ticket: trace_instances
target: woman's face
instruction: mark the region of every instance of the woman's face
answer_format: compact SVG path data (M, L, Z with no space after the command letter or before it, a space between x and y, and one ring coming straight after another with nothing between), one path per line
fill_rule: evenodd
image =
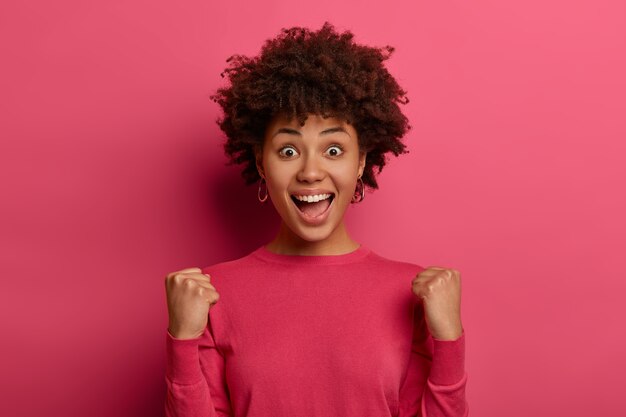
M352 126L336 118L323 118L318 115L309 114L304 126L299 126L296 119L289 120L280 116L275 117L267 127L261 155L257 154L257 167L261 175L265 178L269 195L284 224L296 235L302 239L311 242L317 242L331 238L343 227L343 216L354 194L358 176L362 175L365 164L365 153L359 151L357 133Z

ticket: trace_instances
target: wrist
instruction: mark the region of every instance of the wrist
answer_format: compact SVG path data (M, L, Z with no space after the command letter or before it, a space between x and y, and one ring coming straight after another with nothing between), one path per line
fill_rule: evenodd
M168 328L167 330L170 335L175 339L183 340L194 339L200 337L203 333L204 332L197 333L193 333L182 331L173 331Z
M463 328L460 322L459 323L444 329L440 329L431 331L431 336L435 339L443 341L450 341L458 339L463 333Z

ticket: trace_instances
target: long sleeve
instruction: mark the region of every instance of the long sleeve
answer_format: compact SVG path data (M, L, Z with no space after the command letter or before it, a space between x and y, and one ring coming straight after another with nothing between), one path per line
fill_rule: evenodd
M465 331L455 340L446 341L433 338L429 333L423 317L423 309L416 307L412 349L406 377L400 392L400 408L399 417L468 417L469 408L465 394L467 375L465 371Z
M167 390L165 402L165 417L232 417L229 395L225 379L224 364L223 357L216 347L210 331L210 326L206 326L204 334L195 339L176 339L168 331L166 335L166 351L167 355L166 370L166 380Z
M409 290L410 277L420 269L419 265L386 259L361 246L355 251L340 255L293 255L275 254L262 246L244 258L212 265L203 269L219 293L221 299L210 308L207 329L195 340L176 340L168 334L167 391L166 417L317 417L324 416L359 417L467 417L467 405L465 401L464 338L451 341L435 340L428 331L421 308L417 308L417 299Z

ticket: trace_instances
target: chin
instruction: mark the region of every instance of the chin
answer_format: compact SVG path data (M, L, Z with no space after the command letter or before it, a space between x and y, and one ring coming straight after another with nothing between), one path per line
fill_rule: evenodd
M331 239L341 224L341 219L337 220L331 217L321 224L313 225L305 223L297 214L290 213L283 217L283 222L286 227L293 236L294 237L310 243L319 243Z
M299 227L293 228L289 225L287 225L294 234L303 240L311 243L324 241L331 237L333 230L327 227L309 227L305 229Z

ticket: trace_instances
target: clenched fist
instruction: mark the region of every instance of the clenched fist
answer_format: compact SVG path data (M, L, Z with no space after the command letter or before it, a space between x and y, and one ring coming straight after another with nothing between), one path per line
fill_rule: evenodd
M210 282L210 276L202 273L200 268L189 268L167 274L165 281L169 321L168 331L174 338L183 339L189 339L198 337L202 335L207 325L209 307L217 302L219 298L219 294Z
M412 282L412 289L414 293L421 301L423 305L425 319L430 333L433 338L441 340L454 340L461 336L463 330L461 320L460 306L461 300L461 285L460 274L458 270L436 267L428 267L418 274Z

